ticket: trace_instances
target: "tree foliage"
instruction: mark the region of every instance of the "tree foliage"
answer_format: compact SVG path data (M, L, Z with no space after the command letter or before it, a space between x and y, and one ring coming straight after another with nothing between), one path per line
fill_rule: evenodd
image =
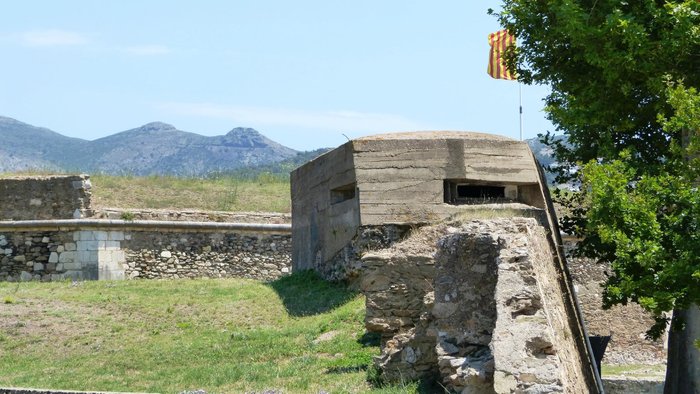
M698 222L700 211L697 183L700 178L697 135L700 127L700 1L615 0L504 0L503 10L496 15L503 26L518 38L518 47L507 55L509 67L516 68L521 82L551 85L552 92L546 99L546 111L557 131L568 135L568 145L561 144L548 132L542 139L553 147L560 164L558 182L580 184L582 193L560 195L570 208L570 214L561 219L563 230L583 236L579 252L611 264L612 271L606 284L603 303L607 306L634 301L653 313L658 320L648 334L658 337L667 321L662 312L700 302L700 230Z

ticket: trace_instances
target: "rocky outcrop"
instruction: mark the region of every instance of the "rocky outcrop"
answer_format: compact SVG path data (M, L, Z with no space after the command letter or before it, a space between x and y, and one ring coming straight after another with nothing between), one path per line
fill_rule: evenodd
M539 393L550 392L589 393L584 361L573 339L577 330L572 329L560 283L544 228L533 219L515 218L458 222L421 228L405 240L386 249L366 254L362 260L365 268L360 287L367 297L366 329L382 334L382 354L375 360L388 380L411 379L434 375L451 391L469 393Z

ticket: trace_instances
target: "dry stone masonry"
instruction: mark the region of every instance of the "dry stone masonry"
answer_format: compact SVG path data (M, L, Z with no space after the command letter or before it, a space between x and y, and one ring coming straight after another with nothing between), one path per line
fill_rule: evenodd
M272 281L291 272L291 244L289 215L270 213L243 213L147 210L128 211L107 208L94 213L90 205L90 181L88 175L72 176L15 177L0 179L0 246L0 281L111 280L149 278L241 277Z
M367 296L366 329L382 334L382 353L376 360L389 380L414 379L437 374L443 385L454 392L477 393L501 393L588 392L585 376L569 324L558 281L547 279L556 276L551 270L553 263L544 229L534 219L515 218L460 222L422 228L406 239L389 248L366 254L361 261L367 266L360 288Z
M0 178L0 220L30 220L53 219L68 219L90 217L92 213L90 202L90 194L91 185L89 176L85 175L70 176L58 175L56 176L9 177Z
M52 281L68 279L77 280L113 280L142 278L149 279L163 278L242 277L263 280L274 280L291 272L291 240L289 234L247 231L194 231L190 229L156 228L139 228L138 223L122 222L105 223L101 229L85 229L26 232L5 232L0 229L0 280L13 281L27 281L31 280ZM128 224L133 227L124 230L111 228L115 223Z
M154 233L135 232L130 234L130 239L124 243L126 254L126 264L125 273L128 278L187 278L208 277L212 278L237 277L265 280L273 280L290 273L291 258L290 254L291 242L288 235L275 235L224 233L194 233L190 232Z

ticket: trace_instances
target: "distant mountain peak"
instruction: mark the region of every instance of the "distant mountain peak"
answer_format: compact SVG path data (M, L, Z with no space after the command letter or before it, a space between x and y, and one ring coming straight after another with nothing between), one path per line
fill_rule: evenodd
M12 118L8 117L0 116L0 124L20 125L25 125L29 126L28 124L24 123Z
M166 131L170 131L177 130L173 125L162 122L157 121L155 122L151 122L144 125L138 128L138 130L149 132Z
M230 171L238 168L276 163L297 156L297 152L271 140L252 128L236 127L225 135L209 136L178 130L175 126L162 122L153 122L91 141L63 136L48 129L35 127L7 117L0 117L0 173L32 168L78 170L82 172L93 172L140 175L159 174L199 176L211 173Z
M240 127L236 127L227 133L227 135L231 136L240 135L260 135L260 133L256 130L252 128Z

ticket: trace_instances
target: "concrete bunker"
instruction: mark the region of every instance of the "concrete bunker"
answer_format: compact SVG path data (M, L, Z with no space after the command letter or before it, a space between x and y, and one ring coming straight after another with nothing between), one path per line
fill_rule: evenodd
M353 273L352 262L337 260L348 256L348 250L342 250L354 239L361 228L375 228L393 225L398 236L408 227L443 220L464 210L463 205L470 205L474 209L501 209L492 204L501 204L528 211L534 216L544 211L545 205L539 186L539 175L533 164L533 157L526 144L500 136L478 133L452 132L418 132L389 134L360 138L349 142L315 159L293 171L291 175L293 228L293 261L297 269L316 269L329 279L343 279Z
M464 132L420 132L379 135L352 140L291 172L292 208L293 270L313 269L329 280L346 280L367 295L365 329L381 334L382 354L374 361L388 380L415 379L433 376L452 391L482 393L529 392L596 393L602 390L563 257L552 205L539 167L526 143L499 136Z

